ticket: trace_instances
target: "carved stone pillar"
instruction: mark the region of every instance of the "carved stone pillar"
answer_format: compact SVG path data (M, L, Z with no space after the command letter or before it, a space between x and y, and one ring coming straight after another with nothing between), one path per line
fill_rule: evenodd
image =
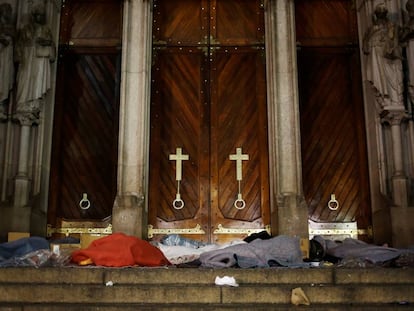
M14 118L19 121L21 126L20 137L19 152L18 165L18 169L17 174L15 179L14 206L19 207L25 206L29 203L30 184L28 172L29 162L29 154L30 138L31 126L39 121L39 117L36 113L26 112L17 113Z
M21 126L20 133L19 153L18 162L18 170L14 182L13 207L13 216L10 220L14 223L12 227L17 230L30 232L30 224L31 208L29 205L29 197L31 190L30 178L28 169L29 167L29 159L30 155L29 153L31 129L33 124L38 123L39 119L38 113L28 112L19 112L14 115L14 119L18 120Z
M5 104L1 102L0 103L0 122L6 121L8 117L7 114L6 107L5 109Z
M401 207L408 207L408 181L404 171L403 153L402 142L402 134L401 125L402 121L408 117L403 107L401 110L388 110L384 112L385 116L382 118L383 122L387 122L390 126L391 131L392 147L392 164L393 170L391 178L392 180L392 194L394 205Z
M412 220L414 216L414 208L408 206L408 179L404 167L404 151L402 139L402 122L408 118L408 116L402 106L401 109L388 110L383 113L382 121L390 124L392 157L392 172L391 179L393 204L390 206L390 210L392 234L392 243L393 247L402 248L412 245L412 238L414 234L414 227L412 224Z
M267 73L267 82L268 86L267 93L269 124L269 146L270 186L272 213L272 233L277 234L283 234L308 238L308 211L303 195L301 169L300 125L298 97L296 51L294 0L270 0L266 2L265 13Z
M124 17L123 46L121 82L120 124L119 137L118 176L118 191L113 210L112 223L114 232L122 232L140 237L145 237L147 230L147 204L145 196L147 191L147 183L149 131L150 72L151 68L151 31L152 21L151 0L124 0Z
M3 157L3 162L1 166L0 175L0 202L5 201L7 197L6 188L7 190L7 181L9 172L9 168L8 163L10 163L11 155L10 148L11 150L11 120L9 117L7 109L6 110L5 106L4 102L0 104L0 157Z

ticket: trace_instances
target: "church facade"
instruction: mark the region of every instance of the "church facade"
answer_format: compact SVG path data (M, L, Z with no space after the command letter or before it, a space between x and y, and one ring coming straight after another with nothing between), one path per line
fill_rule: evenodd
M237 1L233 0L153 0L65 0L2 1L1 64L12 64L10 83L3 83L0 130L1 206L0 235L18 231L45 236L81 227L86 231L104 233L120 231L143 238L154 239L168 233L182 234L206 242L223 242L265 229L273 235L285 234L304 238L317 234L341 238L349 236L375 243L387 243L399 247L413 245L414 226L410 220L414 213L414 130L412 86L414 67L410 23L410 1L398 1L294 0ZM39 29L34 35L42 38L19 41L24 29ZM32 88L41 91L35 98L19 100ZM34 46L34 59L16 52ZM45 13L46 23L35 21L33 11ZM28 63L36 74L22 74ZM14 47L12 57L6 55L6 47Z

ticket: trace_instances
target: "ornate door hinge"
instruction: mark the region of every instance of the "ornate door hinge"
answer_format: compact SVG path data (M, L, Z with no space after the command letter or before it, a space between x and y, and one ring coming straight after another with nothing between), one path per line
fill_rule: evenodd
M148 225L148 238L152 238L154 235L158 235L163 234L161 235L172 234L205 234L205 232L198 223L194 228L160 228L154 229L153 225L149 224L151 225Z
M263 228L228 228L224 227L220 224L218 224L217 229L215 229L213 233L218 235L219 234L244 234L249 235L254 233L258 233L263 231L267 231L271 236L271 229L270 225L267 225Z

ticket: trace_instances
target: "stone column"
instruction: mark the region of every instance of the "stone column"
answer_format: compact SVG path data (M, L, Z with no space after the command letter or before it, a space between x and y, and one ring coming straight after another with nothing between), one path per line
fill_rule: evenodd
M7 121L8 118L5 106L6 105L1 102L0 103L0 122Z
M392 194L394 205L400 207L408 207L408 181L404 171L402 140L402 136L401 125L402 121L408 117L403 107L399 110L387 110L385 116L382 120L390 125L391 129L392 151L392 164L393 170L391 178L392 182Z
M28 112L19 112L15 114L14 118L19 121L21 126L20 133L19 153L18 162L18 171L14 183L13 206L13 215L10 219L13 224L12 227L14 230L30 232L30 224L31 208L29 205L29 199L31 188L29 173L28 169L29 167L29 161L30 153L29 155L30 142L31 128L33 124L39 121L38 113Z
M414 208L408 206L408 180L404 168L404 155L402 139L402 130L401 126L403 121L407 119L408 116L402 106L401 109L388 110L384 111L382 121L386 122L390 125L391 137L391 163L393 169L391 177L393 205L390 208L392 235L392 247L403 248L412 245L412 238L414 234L414 227L412 224L412 220L414 216Z
M7 181L9 169L8 170L8 165L10 161L10 136L11 120L9 119L8 112L5 108L5 104L0 102L0 158L3 162L1 166L0 177L0 202L5 201L7 196L6 195Z
M112 222L114 232L122 232L144 238L147 232L147 205L146 198L148 174L149 116L151 56L151 39L152 13L150 0L124 0L123 31L123 48L121 82L120 123L119 136L118 173L118 189L113 209Z
M269 126L269 146L270 186L272 213L272 233L308 238L308 210L304 199L302 186L299 107L298 96L295 29L294 0L268 0L265 8L266 38L267 80L268 87L267 92Z

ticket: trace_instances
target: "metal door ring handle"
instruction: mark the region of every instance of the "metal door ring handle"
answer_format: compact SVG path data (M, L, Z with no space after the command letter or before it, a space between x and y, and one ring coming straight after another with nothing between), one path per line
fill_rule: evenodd
M79 203L80 208L83 210L85 210L89 209L91 204L90 203L89 199L87 197L87 193L84 193L82 198Z
M241 210L245 208L246 204L244 200L242 199L237 199L236 201L235 199L234 206L235 208Z
M179 210L183 208L184 206L185 205L183 200L181 199L176 199L173 201L173 205L174 209L175 209Z
M332 193L331 198L328 202L328 208L333 211L337 210L339 207L339 203L336 199L334 193L333 195Z

